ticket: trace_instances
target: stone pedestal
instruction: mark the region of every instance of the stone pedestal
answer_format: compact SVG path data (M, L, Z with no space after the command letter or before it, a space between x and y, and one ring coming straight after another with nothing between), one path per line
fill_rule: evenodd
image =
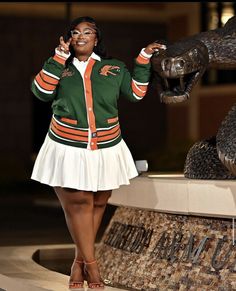
M232 223L232 219L228 218L218 218L170 214L144 209L129 207L119 206L111 220L97 249L97 255L101 271L103 277L109 285L130 290L156 291L161 290L197 290L201 291L208 290L236 290L236 248L233 241Z

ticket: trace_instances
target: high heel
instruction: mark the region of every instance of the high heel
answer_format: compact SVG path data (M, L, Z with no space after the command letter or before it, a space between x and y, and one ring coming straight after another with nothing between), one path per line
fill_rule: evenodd
M69 290L74 291L79 291L84 290L84 281L75 281L69 280ZM82 264L83 266L84 262L82 261L80 261L75 259L74 262L78 264ZM82 274L84 275L83 271L84 271L82 266Z
M88 286L89 289L104 289L105 287L105 286L101 278L100 277L100 282L91 282L89 279L89 274L87 269L86 266L89 265L97 263L97 261L95 260L90 262L85 262L84 260L84 271L86 278L85 276Z

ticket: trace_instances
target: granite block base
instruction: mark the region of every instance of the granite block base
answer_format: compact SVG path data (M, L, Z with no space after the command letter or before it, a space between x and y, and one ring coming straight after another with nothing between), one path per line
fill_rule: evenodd
M142 209L120 206L116 210L108 226L96 251L101 273L107 284L116 287L121 287L128 290L143 290L147 291L170 290L197 290L201 291L208 290L236 290L236 247L233 239L234 233L232 227L232 219L189 216L185 215L168 214Z

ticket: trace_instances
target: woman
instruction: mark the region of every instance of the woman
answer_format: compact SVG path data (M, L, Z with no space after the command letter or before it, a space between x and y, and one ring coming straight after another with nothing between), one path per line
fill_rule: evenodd
M104 288L96 260L94 247L96 235L100 225L108 199L111 195L112 189L119 188L120 185L129 184L129 180L138 175L132 156L121 135L118 119L117 101L120 94L134 102L142 99L146 92L150 74L150 65L149 60L155 50L163 47L156 43L149 44L136 58L134 71L132 77L122 61L107 57L102 43L101 33L95 21L90 17L79 17L72 22L65 40L60 36L60 44L55 50L55 55L46 61L43 68L35 78L32 84L32 90L36 97L43 101L52 101L53 115L48 133L36 159L31 179L53 186L64 211L67 225L76 247L75 258L72 265L69 286L71 290L82 288L85 280L90 288Z

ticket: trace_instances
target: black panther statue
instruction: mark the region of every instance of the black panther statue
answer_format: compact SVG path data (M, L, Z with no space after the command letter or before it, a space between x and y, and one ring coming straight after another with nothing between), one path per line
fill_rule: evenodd
M188 37L169 45L163 42L167 46L167 50L160 50L154 54L151 60L152 68L155 79L158 80L157 84L161 102L168 104L173 103L182 102L188 99L194 86L200 79L206 70L210 68L223 69L236 69L236 16L234 16L227 21L224 27L204 32ZM189 152L185 164L184 173L186 178L207 179L232 179L236 178L236 106L234 106L228 114L221 126L216 136L195 145ZM213 170L210 175L206 170L209 167L209 163L205 169L207 159L201 159L203 149L209 147L207 151L208 155L208 162L210 158L216 163L211 165ZM216 156L220 159L216 162ZM195 167L197 162L198 167Z

